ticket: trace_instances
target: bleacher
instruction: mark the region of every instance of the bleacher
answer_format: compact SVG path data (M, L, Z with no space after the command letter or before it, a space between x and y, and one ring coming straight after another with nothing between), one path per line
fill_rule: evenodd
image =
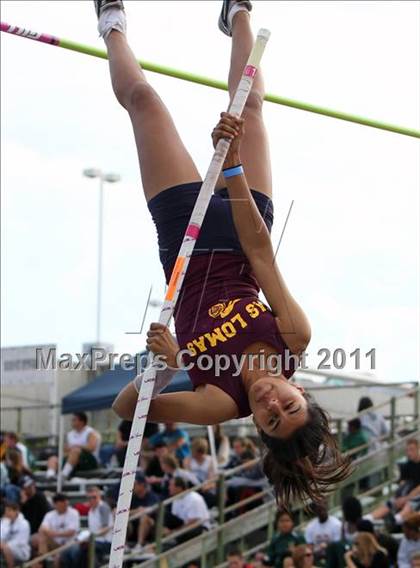
M124 557L124 566L180 568L199 558L201 568L226 567L226 554L231 545L239 546L245 557L251 559L256 552L265 550L273 534L273 524L277 509L271 489L266 482L255 488L246 497L233 504L226 505L227 488L230 480L251 464L248 463L232 470L219 472L214 480L217 486L217 506L211 510L211 529L177 546L174 539L192 528L178 530L165 537L163 531L164 511L177 497L172 497L152 508L132 516L132 520L153 511L157 513L155 541L139 553L127 551ZM356 495L362 502L366 514L394 494L398 475L394 464L403 457L406 440L414 435L418 437L419 425L419 406L420 391L418 387L398 397L392 397L386 402L371 410L381 410L390 426L390 433L381 440L381 447L354 460L354 473L330 495L329 504L330 512L340 517L342 498L348 495ZM85 472L82 476L63 483L62 487L72 503L84 501L88 485L96 485L104 489L119 484L121 469L113 468ZM37 486L47 494L53 494L57 489L57 482L46 480L42 474L46 463L39 460L36 464ZM360 480L375 475L382 476L382 481L369 489L360 489ZM293 511L298 520L298 528L303 528L307 521L303 504L296 504ZM89 568L96 566L93 534L89 541ZM412 413L399 413L399 402L412 400ZM337 418L332 425L337 437L342 438L343 424ZM24 564L26 568L39 562L40 557ZM204 484L200 484L187 491L200 490ZM46 560L52 558L57 551L45 555ZM197 433L197 428L192 428L193 435ZM61 548L66 548L70 543Z

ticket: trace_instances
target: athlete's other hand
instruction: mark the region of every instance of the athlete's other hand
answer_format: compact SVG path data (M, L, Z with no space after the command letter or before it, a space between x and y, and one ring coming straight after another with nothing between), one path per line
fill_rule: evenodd
M179 351L179 346L176 340L170 332L167 326L159 323L152 323L148 332L146 343L149 350L156 355L160 355L163 356L165 361L170 368L178 368L176 358Z
M218 123L212 133L213 146L216 147L220 139L225 139L230 142L230 146L226 161L230 165L230 161L235 161L239 159L240 147L245 130L244 125L244 119L222 111L221 117Z

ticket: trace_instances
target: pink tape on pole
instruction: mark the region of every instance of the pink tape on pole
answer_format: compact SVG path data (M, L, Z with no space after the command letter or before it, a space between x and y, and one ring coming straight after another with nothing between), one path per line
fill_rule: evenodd
M190 224L187 229L186 232L186 236L193 238L196 240L197 240L200 232L200 228L199 226L194 224Z
M12 26L4 22L1 22L1 31L24 37L30 39L41 42L58 46L60 42L57 37L46 34L34 32L17 26Z
M245 76L252 77L250 78L254 78L257 72L257 68L252 65L247 65L244 72Z

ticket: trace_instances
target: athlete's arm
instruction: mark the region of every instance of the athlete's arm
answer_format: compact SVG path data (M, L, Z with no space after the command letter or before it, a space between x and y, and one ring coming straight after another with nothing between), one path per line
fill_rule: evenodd
M243 250L249 260L258 282L269 304L275 315L280 332L286 344L293 353L299 354L303 352L309 342L311 333L310 326L305 314L289 291L276 263L269 232L252 196L245 175L238 175L225 179L231 201L232 210L235 227ZM222 118L213 132L213 142L215 146L220 138L229 138L231 142L230 150L225 162L224 169L236 166L241 163L240 156L240 141L243 135L243 120L222 112Z
M169 393L158 395L151 403L149 414L149 420L153 422L183 422L200 425L214 425L237 417L237 412L236 405L219 388L221 397L214 396L209 401L209 396L203 392L187 392Z
M148 420L152 422L182 422L200 425L214 425L235 418L238 410L232 400L218 388L210 400L208 394L203 392L182 392L161 394L152 400L149 411ZM123 419L132 420L137 401L138 394L132 382L119 393L112 406L114 411Z

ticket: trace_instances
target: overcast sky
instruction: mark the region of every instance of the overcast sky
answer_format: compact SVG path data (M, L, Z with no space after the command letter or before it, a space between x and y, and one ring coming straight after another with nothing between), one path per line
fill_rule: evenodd
M155 232L143 198L131 128L125 112L112 97L106 61L2 34L2 243L3 275L2 346L57 343L60 351L79 351L82 343L95 340L98 181L83 179L82 168L96 167L122 174L121 183L106 187L104 239L103 318L102 337L120 352L135 352L144 346L144 336L125 334L139 329L150 287L156 300L164 295L164 280L159 262ZM295 203L277 259L291 290L307 311L314 332L307 361L316 367L321 361L318 349L362 350L362 368L369 368L364 353L376 348L376 377L388 380L418 379L419 203L419 140L267 103L265 109L272 149L276 219L273 238L277 243L292 199ZM273 31L263 64L268 92L419 129L419 42L420 4L414 1L400 2L284 2L254 1L253 23ZM139 58L224 80L228 70L229 41L217 28L220 1L126 1L130 42ZM227 96L222 92L156 75L147 74L173 113L178 128L203 175L212 156L210 134L220 111L227 108ZM2 21L100 47L93 7L90 1L2 1ZM149 310L147 322L158 319L158 309ZM346 370L355 369L350 358Z

